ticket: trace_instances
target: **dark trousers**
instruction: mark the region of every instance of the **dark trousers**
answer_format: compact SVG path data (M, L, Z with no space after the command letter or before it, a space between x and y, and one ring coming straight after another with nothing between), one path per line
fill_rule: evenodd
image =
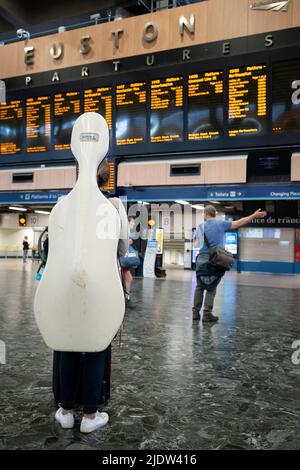
M193 311L194 315L200 314L199 313L202 307L204 294L205 289L203 287L199 282L199 280L197 280L197 286L195 290L194 297L194 302ZM212 312L216 293L216 289L212 290L214 291L206 291L206 293L204 305L204 315L210 315Z
M63 352L61 354L60 367L60 381L61 387L62 407L67 410L74 409L75 403L75 395L78 383L79 367L82 367L83 408L84 414L91 414L96 412L98 407L98 402L101 395L101 389L104 377L106 351L93 353Z

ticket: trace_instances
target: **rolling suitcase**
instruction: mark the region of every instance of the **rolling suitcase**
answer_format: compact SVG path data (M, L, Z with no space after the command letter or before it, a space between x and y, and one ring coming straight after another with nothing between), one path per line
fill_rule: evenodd
M110 396L110 387L111 365L111 344L106 350L105 366L104 375L104 379L102 384L101 393L99 397L99 404L104 404L109 400ZM53 356L53 365L52 388L55 402L56 406L61 402L60 379L60 362L61 352L57 351L54 351ZM78 371L77 383L77 387L75 395L76 406L81 406L83 401L82 390L82 370L80 365Z

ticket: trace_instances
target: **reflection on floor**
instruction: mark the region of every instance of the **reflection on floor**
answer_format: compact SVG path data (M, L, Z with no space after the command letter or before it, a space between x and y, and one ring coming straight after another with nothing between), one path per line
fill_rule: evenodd
M81 435L78 429L64 431L53 421L54 411L51 387L52 354L43 343L34 321L32 310L34 292L36 287L35 274L36 264L1 260L0 265L0 340L5 341L7 352L6 365L0 363L0 448L19 449L270 449L299 449L300 413L300 365L292 363L292 343L300 338L300 291L298 278L229 273L223 281L216 298L215 313L220 316L219 324L211 325L193 324L191 320L192 297L195 281L193 272L169 271L167 280L135 280L132 304L126 314L121 337L114 341L113 349L112 397L106 409L110 415L110 425L92 435Z

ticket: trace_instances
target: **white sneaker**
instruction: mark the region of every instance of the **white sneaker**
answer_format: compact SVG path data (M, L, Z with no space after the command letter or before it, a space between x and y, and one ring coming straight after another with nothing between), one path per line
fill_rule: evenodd
M74 427L75 421L74 419L74 415L70 413L64 414L62 412L62 408L60 407L56 412L55 417L56 421L60 424L62 428L66 429L70 429Z
M108 423L109 417L107 413L103 412L101 413L97 412L95 418L91 419L84 417L82 419L80 427L80 431L83 433L89 433L98 429L102 427Z

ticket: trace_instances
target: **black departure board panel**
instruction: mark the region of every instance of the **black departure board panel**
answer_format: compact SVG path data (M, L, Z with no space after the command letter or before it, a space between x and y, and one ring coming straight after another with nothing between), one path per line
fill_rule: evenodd
M291 168L291 150L281 150L279 149L270 151L264 150L251 150L248 155L247 162L247 178L248 182L290 182Z
M70 145L72 129L76 119L81 113L80 91L73 91L71 92L60 93L54 95L54 146L55 150L62 150L69 149Z
M188 140L212 140L217 139L222 135L224 112L224 94L223 71L216 71L212 72L205 72L189 75L188 80Z
M184 98L183 89L184 85L183 81L183 77L167 77L167 78L152 80L151 83L151 94L150 105L151 127L150 134L152 143L165 142L176 142L183 140L183 112Z
M51 100L50 96L41 96L34 98L28 98L26 101L26 144L27 152L43 152L49 150L51 142Z
M95 112L100 114L106 119L109 129L112 130L112 87L100 87L93 89L88 89L84 91L84 112Z
M12 101L0 104L0 155L9 155L19 153L22 149L22 134L23 130L22 126L23 116L23 106L21 100L12 100Z
M229 70L228 113L229 136L234 138L238 136L265 134L266 130L267 102L267 69L266 65L252 65L231 69Z
M300 132L300 59L296 60L274 63L273 68L272 109L272 125L273 133L278 134L296 134Z
M134 82L132 83L120 84L116 86L116 127L115 131L116 135L116 144L117 146L141 144L146 142L147 126L146 116L147 104L147 95L146 82Z

